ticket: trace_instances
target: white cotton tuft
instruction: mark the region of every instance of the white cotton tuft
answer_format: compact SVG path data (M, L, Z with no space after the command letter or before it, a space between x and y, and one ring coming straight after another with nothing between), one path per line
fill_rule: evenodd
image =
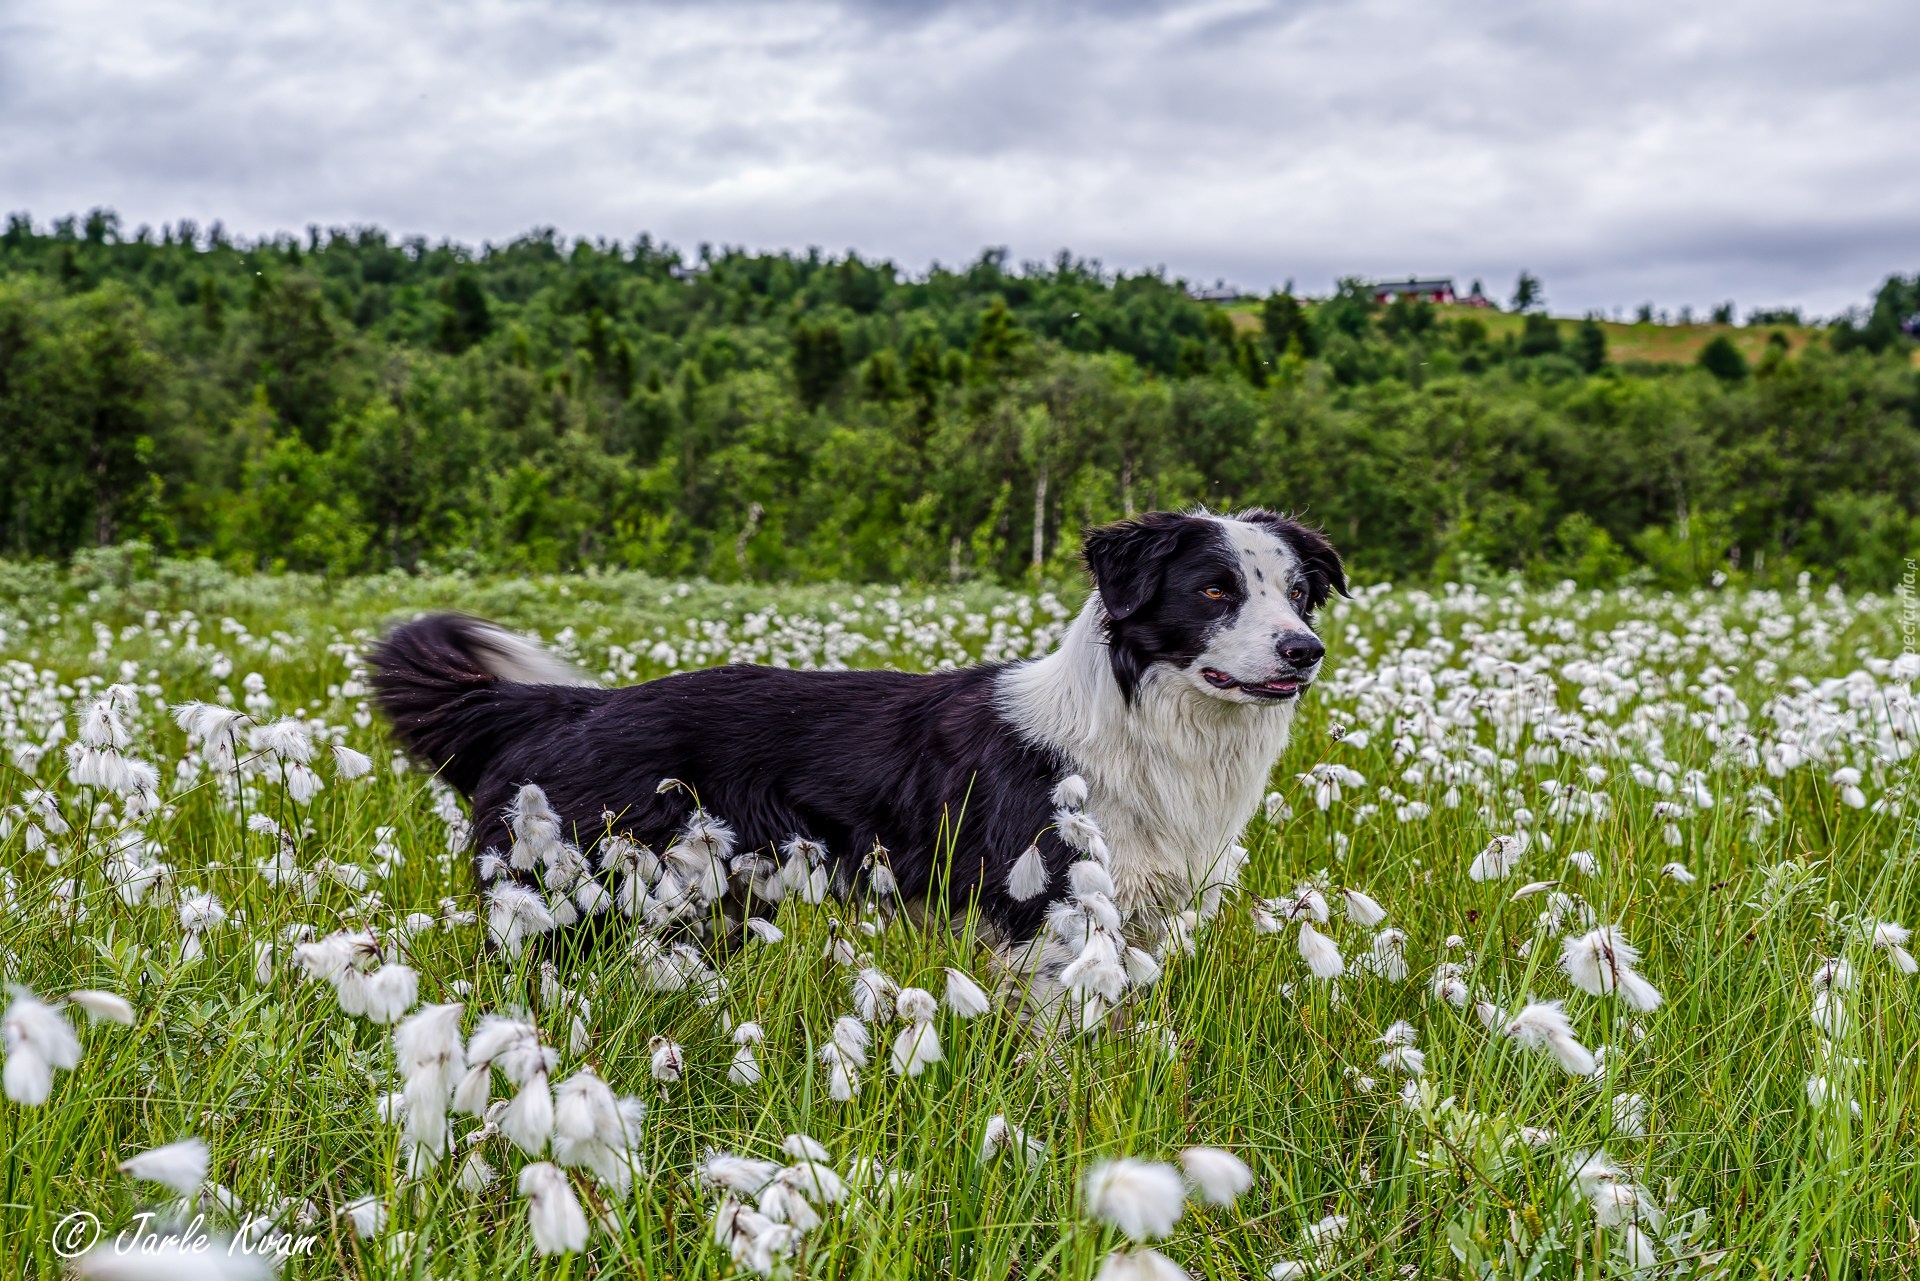
M500 1132L528 1155L539 1155L545 1148L553 1129L554 1117L553 1097L546 1073L537 1073L526 1081L499 1119Z
M930 1065L941 1061L943 1053L937 1032L931 1023L926 1021L915 1021L910 1023L897 1034L893 1043L891 1057L892 1068L897 1075L918 1076Z
M654 1079L665 1084L673 1084L681 1080L684 1067L684 1056L680 1045L663 1036L655 1035L649 1039L650 1071Z
M1170 1165L1127 1158L1098 1163L1088 1171L1083 1184L1084 1203L1090 1216L1114 1227L1136 1242L1168 1236L1184 1211L1185 1189L1181 1174Z
M393 1042L397 1069L404 1083L409 1131L415 1142L428 1147L437 1156L444 1154L445 1119L449 1104L467 1070L459 1025L463 1007L458 1004L429 1004L394 1028Z
M1526 1049L1550 1051L1566 1072L1578 1076L1590 1076L1597 1066L1594 1056L1575 1038L1560 1001L1529 1002L1506 1024L1505 1033Z
M1006 884L1009 895L1019 901L1028 901L1047 891L1050 877L1037 843L1029 846L1016 862L1008 875Z
M1629 1223L1623 1230L1621 1243L1623 1255L1630 1269L1636 1271L1651 1269L1658 1265L1657 1254L1647 1234L1636 1224Z
M366 1005L365 1014L373 1023L385 1025L397 1022L412 1008L418 997L418 975L409 966L388 962L366 977L365 986Z
M991 1000L987 993L965 973L948 966L943 1002L956 1017L966 1019L976 1017L987 1012L991 1007Z
M1377 901L1359 890L1349 888L1339 891L1345 903L1347 915L1352 922L1364 928L1372 928L1383 922L1387 915L1386 911Z
M1107 1255L1095 1277L1095 1281L1192 1281L1191 1274L1161 1252L1149 1247L1140 1246L1129 1250L1116 1250Z
M1299 923L1297 940L1299 953L1316 979L1328 980L1339 977L1345 970L1345 964L1334 941L1314 928L1310 921L1303 920Z
M910 1022L928 1022L937 1014L938 1004L931 993L916 987L908 987L900 990L895 999L896 1010L900 1019Z
M989 1118L983 1134L980 1156L981 1163L990 1163L1003 1155L1011 1155L1023 1162L1030 1162L1044 1157L1044 1145L1031 1137L1020 1127L1011 1122L1004 1114L996 1114Z
M733 1084L743 1086L751 1086L759 1084L762 1079L762 1073L753 1045L741 1045L736 1050L729 1069L729 1081Z
M66 999L85 1010L92 1020L118 1023L132 1027L136 1020L134 1008L126 999L114 993L91 989L80 989L69 993Z
M1240 1158L1220 1148L1200 1146L1186 1149L1180 1155L1181 1164L1188 1181L1202 1200L1217 1206L1229 1206L1251 1187L1253 1180L1252 1171Z
M1469 878L1477 882L1506 878L1515 870L1525 849L1525 841L1518 836L1496 835L1472 861L1468 869Z
M1152 985L1160 977L1162 970L1160 963L1152 954L1138 947L1129 946L1123 959L1128 982L1135 987L1143 989Z
M1089 797L1088 787L1084 778L1077 774L1070 774L1059 780L1052 794L1052 802L1057 808L1080 809L1086 805Z
M526 1166L519 1174L518 1191L528 1201L528 1219L537 1252L543 1255L582 1251L587 1245L589 1227L585 1214L565 1173L552 1163L538 1162Z
M861 1055L857 1065L839 1044L828 1044L820 1052L821 1062L829 1068L829 1097L836 1102L848 1102L858 1094L859 1080L855 1067L865 1065L865 1056Z
M119 1170L130 1177L160 1183L182 1197L192 1197L205 1181L209 1165L209 1153L206 1143L198 1137L190 1137L161 1147L149 1150L120 1163Z
M490 940L511 957L518 957L528 939L554 930L559 924L538 893L518 884L502 880L487 890L488 911L487 924Z
M1083 899L1095 894L1112 898L1118 893L1108 870L1097 861L1090 859L1080 859L1071 864L1068 872L1070 891L1075 897Z
M851 991L854 1006L861 1019L869 1023L884 1020L893 1008L893 1003L899 989L891 978L876 968L868 967L859 971L852 980Z
M331 749L335 760L336 771L342 778L357 779L369 773L372 767L372 759L365 754L340 744L334 744Z
M1119 944L1105 930L1096 930L1089 933L1076 959L1063 969L1060 975L1060 983L1070 991L1096 995L1108 1002L1118 1001L1124 992L1127 981L1126 970L1120 959Z
M67 1017L23 988L13 989L13 998L0 1025L0 1034L5 1050L4 1089L8 1099L26 1106L40 1106L50 1098L54 1070L71 1071L79 1064L81 1045Z
M1667 862L1661 869L1661 874L1668 879L1672 880L1681 885L1688 885L1694 883L1697 879L1697 875L1679 862Z

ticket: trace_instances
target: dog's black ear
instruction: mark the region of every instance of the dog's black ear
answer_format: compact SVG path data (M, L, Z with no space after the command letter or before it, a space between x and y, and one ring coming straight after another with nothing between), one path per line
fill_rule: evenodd
M1158 590L1167 561L1176 550L1190 519L1175 513L1155 512L1088 530L1084 536L1084 558L1109 619L1125 621L1152 600Z
M1317 610L1336 592L1344 597L1350 594L1341 558L1323 532L1272 512L1257 509L1240 514L1238 518L1268 528L1290 546L1302 563L1308 586L1308 613Z

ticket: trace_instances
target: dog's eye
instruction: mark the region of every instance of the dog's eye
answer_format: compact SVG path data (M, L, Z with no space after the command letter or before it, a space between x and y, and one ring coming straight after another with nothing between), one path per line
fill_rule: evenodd
M1291 588L1288 594L1290 600L1298 601L1304 597L1305 592L1302 587L1296 586Z
M1222 599L1226 594L1222 588L1216 585L1209 585L1203 589L1202 594L1210 599Z

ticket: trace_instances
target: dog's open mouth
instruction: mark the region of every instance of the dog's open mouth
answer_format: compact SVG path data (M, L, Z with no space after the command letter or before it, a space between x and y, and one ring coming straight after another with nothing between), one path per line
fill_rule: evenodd
M1280 678L1258 683L1242 682L1217 669L1205 668L1199 673L1209 684L1218 689L1237 689L1254 697L1279 701L1294 698L1306 682L1298 678Z

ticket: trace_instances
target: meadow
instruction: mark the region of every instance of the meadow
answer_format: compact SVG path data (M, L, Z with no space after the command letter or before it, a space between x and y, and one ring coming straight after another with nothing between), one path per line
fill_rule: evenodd
M592 673L618 683L725 661L913 668L1044 653L1084 589L745 588L637 575L253 577L173 563L0 574L0 875L7 1097L0 1101L0 1273L9 1276L556 1278L788 1274L801 1277L1906 1277L1920 1267L1919 978L1901 924L1918 918L1913 637L1896 598L1817 589L1691 591L1363 587L1322 619L1330 656L1246 842L1242 884L1161 957L1159 979L1096 1027L1035 1030L969 933L917 930L889 902L783 902L772 930L724 958L667 950L626 919L548 963L489 950L458 800L395 752L368 703L361 657L383 625L421 609L456 605L534 632ZM180 1225L182 1258L114 1251L138 1223ZM924 990L862 1010L860 987Z

